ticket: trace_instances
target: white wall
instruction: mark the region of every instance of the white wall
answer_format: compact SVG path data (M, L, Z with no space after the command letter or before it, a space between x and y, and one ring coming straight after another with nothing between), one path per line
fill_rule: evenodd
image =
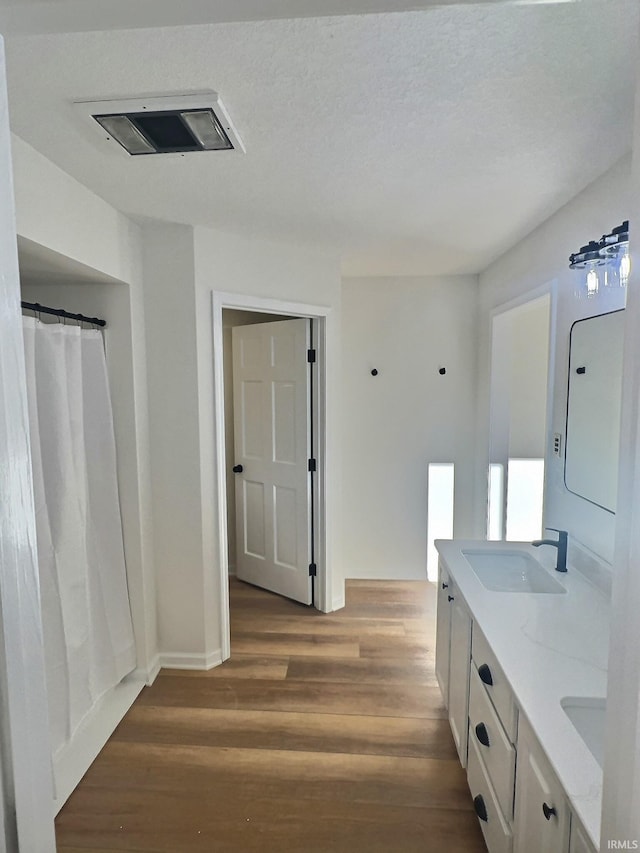
M17 136L12 133L12 152L16 202L17 234L121 281L132 282L139 278L140 235L138 226L70 176Z
M328 454L335 475L339 444L336 397L339 346L340 284L338 260L311 249L179 225L150 224L144 228L144 269L154 533L156 552L159 645L163 662L210 666L219 660L222 641L218 609L221 578L218 562L218 507L213 386L212 290L329 306L331 310L328 403L330 430ZM335 543L339 501L336 497L328 509L331 541ZM338 570L337 595L341 595L341 576Z
M543 504L544 460L547 436L547 421L548 373L551 299L549 293L532 301L497 314L492 320L491 347L490 420L490 462L493 467L489 531L489 538L530 539L539 538L541 534ZM537 460L529 464L521 460Z
M599 179L593 183L480 275L478 410L478 427L476 451L477 466L476 479L479 498L476 505L476 535L482 537L484 533L486 478L488 447L491 317L493 310L514 300L525 299L550 282L555 282L557 297L555 340L551 342L555 352L551 427L546 446L552 433L565 432L569 333L571 325L576 319L622 307L623 293L601 294L593 300L576 300L574 296L575 274L568 269L568 255L590 239L597 239L629 216L630 194L630 158L625 157ZM563 460L548 456L546 464L545 523L569 530L572 539L581 543L607 561L612 560L615 517L567 491L563 480Z
M549 300L539 300L513 313L511 320L510 399L509 455L512 458L544 459L546 440L546 421L549 339Z
M0 810L0 849L25 853L53 853L55 846L53 822L53 795L43 650L30 451L28 439L28 417L16 242L16 234L3 42L0 37L0 495L0 679L0 746L2 806Z
M273 242L250 236L234 235L203 228L195 228L198 337L199 389L202 440L207 456L206 471L211 478L202 491L209 545L213 550L217 544L217 532L212 522L217 510L213 453L215 434L213 419L213 359L211 325L211 294L213 290L326 307L330 310L326 320L327 348L326 414L327 430L326 462L328 486L332 497L328 501L326 518L328 550L326 558L333 568L333 607L341 606L344 598L340 537L341 523L341 507L340 366L341 282L338 256L308 246ZM210 575L212 582L216 580L216 568Z
M156 647L174 664L209 665L216 661L221 647L217 608L218 586L214 436L211 290L216 289L330 306L328 418L331 426L328 455L337 482L339 441L336 425L339 352L340 284L338 259L310 249L175 225L150 224L142 230L16 137L15 167L18 205L18 232L25 241L127 285L124 291L116 285L50 284L45 291L26 288L33 298L43 293L91 314L105 314L110 323L109 335L118 341L110 356L114 375L114 407L119 410L119 456L124 484L136 480L140 537L137 561L143 568L139 585L145 601L147 659L152 667ZM327 513L334 563L338 564L337 523L340 515L338 495ZM341 573L337 570L334 597L339 603L342 593ZM134 533L127 542L127 563L131 565ZM125 503L136 490L124 488ZM130 438L132 417L135 423L135 438Z
M634 226L630 234L630 247L632 260L628 307L625 313L625 338L622 395L622 417L615 553L615 573L613 579L611 633L609 650L601 850L608 849L610 840L640 839L640 622L638 615L640 596L640 339L638 332L640 321L640 239ZM630 186L632 195L629 217L631 223L640 223L640 86L636 86L633 164ZM637 63L636 79L640 84L640 63Z
M187 226L158 224L144 227L144 288L148 377L152 507L157 592L159 645L161 653L200 655L214 654L216 646L207 646L202 574L204 564L201 495L202 466L198 414L199 409L194 272L193 230Z
M42 293L42 300L55 297L64 308L73 303L78 311L105 317L110 324L107 335L113 344L109 353L127 565L136 634L138 665L144 671L152 670L157 654L157 637L149 462L145 329L142 283L142 246L140 228L14 135L12 139L18 236L40 250L41 258L49 259L56 268L55 281L44 290L28 290L32 296ZM75 269L86 268L87 277L116 279L121 284L67 283L59 278L66 259L72 259Z
M474 441L477 280L476 276L454 277L345 279L343 283L343 388L342 411L343 455L342 480L344 512L344 561L346 577L426 578L427 473L430 462L455 462L455 536L468 536L472 531L474 471L473 458ZM439 375L439 367L447 368L445 376ZM373 367L380 373L374 378L370 372Z

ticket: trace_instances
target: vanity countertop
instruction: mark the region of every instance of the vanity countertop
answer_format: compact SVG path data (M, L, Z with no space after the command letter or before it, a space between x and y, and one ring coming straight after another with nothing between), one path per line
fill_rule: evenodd
M606 597L570 565L567 574L554 572L556 549L544 546L536 549L527 543L461 540L437 540L436 547L467 605L494 652L512 689L521 713L528 719L566 793L572 809L583 825L595 847L599 848L602 796L602 770L561 707L561 700L566 697L606 697L610 606ZM495 592L484 587L461 552L467 550L522 549L539 561L566 590L566 594L540 594Z

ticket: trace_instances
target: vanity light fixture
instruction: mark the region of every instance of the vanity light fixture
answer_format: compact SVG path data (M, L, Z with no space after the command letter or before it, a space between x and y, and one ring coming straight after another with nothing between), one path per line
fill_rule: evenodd
M613 229L610 234L603 235L600 242L601 251L606 260L608 276L607 284L623 287L627 286L630 270L629 237L629 221L625 220L621 225Z
M605 287L623 287L627 286L630 270L629 239L629 221L625 220L621 225L616 227L608 234L603 235L599 241L591 241L569 257L569 269L584 270L576 290L576 296L591 298L597 295L601 285Z
M569 262L570 269L584 270L586 271L581 279L576 295L580 297L584 294L589 298L593 297L598 293L600 282L600 272L599 268L604 266L605 260L600 251L600 244L594 241L590 241L589 243L581 247L578 252L570 255Z

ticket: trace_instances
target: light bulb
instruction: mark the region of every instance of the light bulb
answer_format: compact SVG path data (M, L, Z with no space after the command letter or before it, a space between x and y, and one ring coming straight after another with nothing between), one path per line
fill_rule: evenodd
M628 252L628 246L626 250L620 257L619 272L619 282L621 287L625 287L628 282L630 272L631 264L630 256Z
M612 262L611 259L608 259L603 269L603 284L605 288L610 288L616 284L618 275L617 264L616 262Z
M588 272L586 278L587 297L590 298L594 297L597 294L599 286L599 277L596 269L592 267Z

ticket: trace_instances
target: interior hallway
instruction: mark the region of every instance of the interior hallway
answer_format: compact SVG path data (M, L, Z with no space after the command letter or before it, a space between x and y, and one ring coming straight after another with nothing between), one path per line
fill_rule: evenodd
M434 673L436 587L419 581L348 581L346 608L328 616L236 581L231 582L232 659L210 672L163 670L153 686L144 690L56 819L58 853L125 851L129 853L209 853L213 851L317 853L478 853L486 851L463 772L459 765Z

